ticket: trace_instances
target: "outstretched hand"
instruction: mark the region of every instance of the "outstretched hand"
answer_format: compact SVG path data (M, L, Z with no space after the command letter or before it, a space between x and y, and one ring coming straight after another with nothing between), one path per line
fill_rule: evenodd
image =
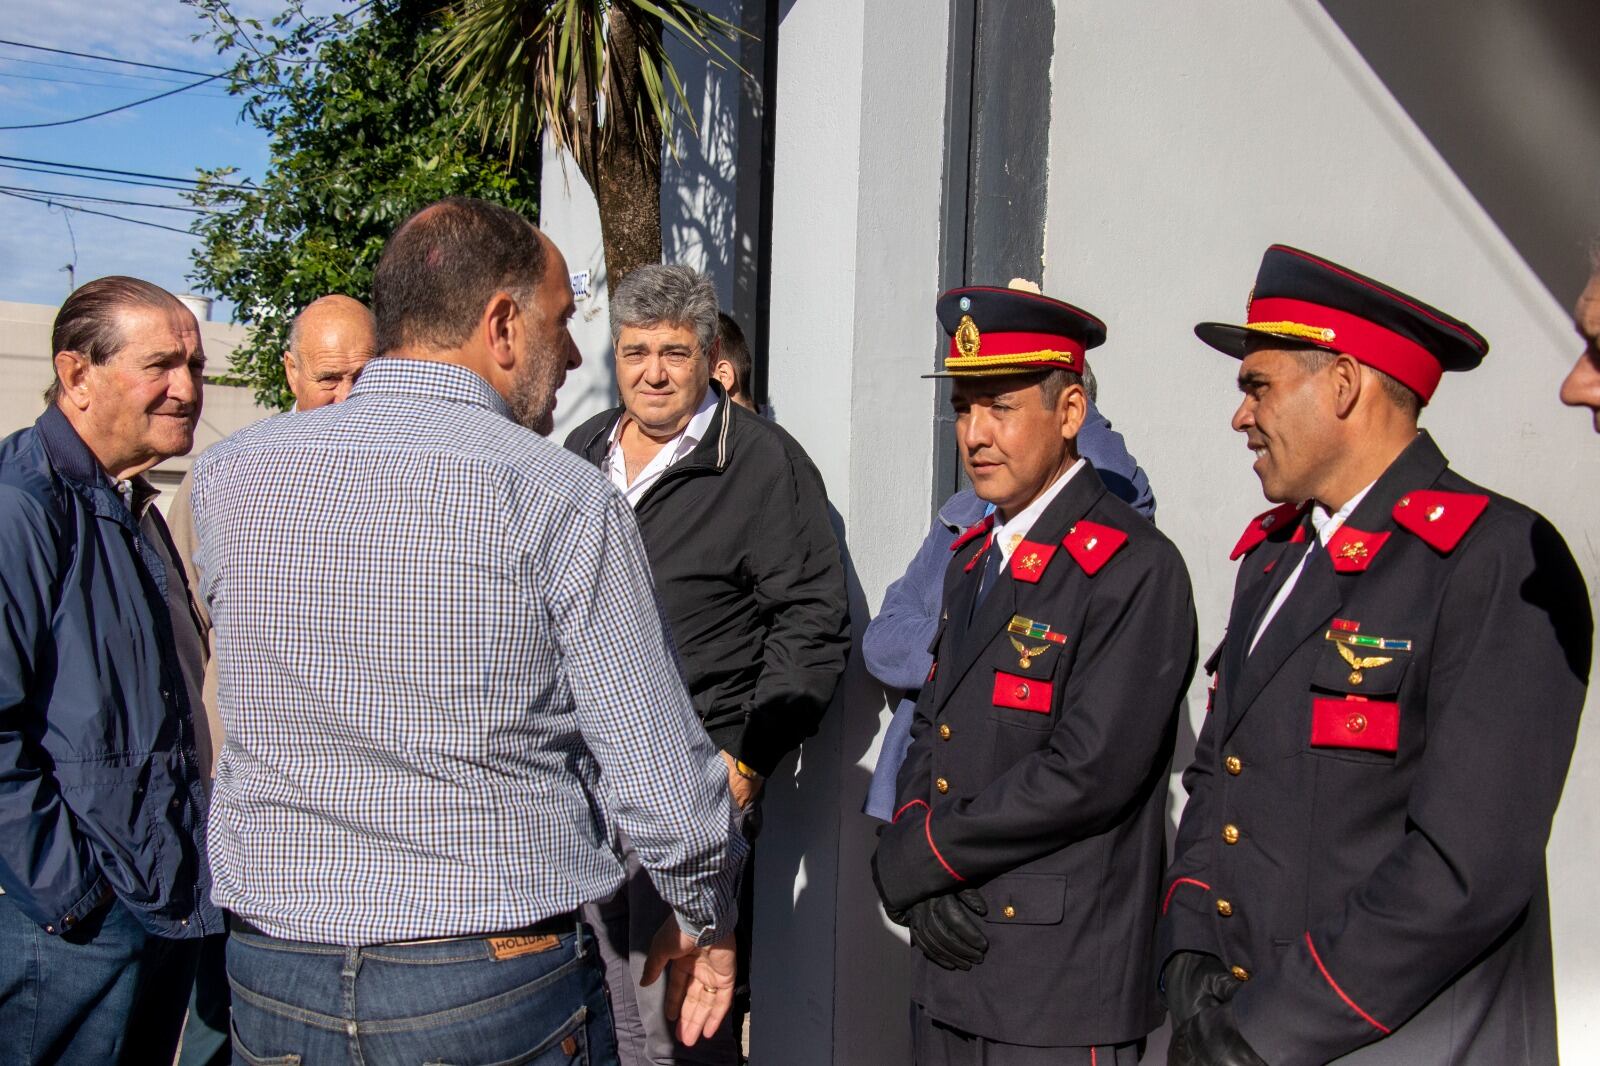
M665 1015L678 1024L678 1038L685 1046L693 1046L700 1038L712 1036L721 1025L732 1005L736 975L735 941L732 932L712 945L700 947L680 929L675 916L669 915L654 937L647 957L641 982L642 987L653 984L670 965L665 997Z

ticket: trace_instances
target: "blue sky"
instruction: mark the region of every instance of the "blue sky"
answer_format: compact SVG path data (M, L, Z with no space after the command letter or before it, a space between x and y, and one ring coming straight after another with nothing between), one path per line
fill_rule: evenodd
M240 98L227 96L221 81L114 115L50 129L0 131L0 155L188 177L199 167L236 166L243 175L263 175L269 161L265 134L240 120ZM192 291L188 276L194 240L188 236L0 196L0 300L58 304L68 292L68 274L60 268L76 257L77 283L109 274L133 274L177 292ZM227 67L208 40L190 41L204 26L193 9L176 0L34 0L9 6L0 37L22 42L210 72ZM51 121L83 115L159 93L193 77L0 46L0 126ZM63 177L0 167L0 186L182 205L178 195L158 189ZM82 202L83 206L186 229L191 216L183 212ZM282 8L275 0L235 0L236 12L265 19ZM346 7L340 0L323 0L316 7L324 12ZM219 305L212 317L227 320L230 309Z

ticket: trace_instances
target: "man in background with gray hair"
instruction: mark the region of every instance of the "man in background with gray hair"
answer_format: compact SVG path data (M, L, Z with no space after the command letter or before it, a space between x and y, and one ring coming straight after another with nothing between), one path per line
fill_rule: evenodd
M758 832L760 786L784 757L815 730L842 672L849 643L844 572L821 477L798 443L781 429L732 401L711 375L719 354L717 298L708 278L684 266L653 265L639 268L616 286L610 311L621 405L574 429L565 445L600 468L633 507L695 708L728 768L729 784L748 839ZM626 841L622 841L630 878L614 897L588 909L601 938L623 1064L739 1063L739 1024L733 1015L713 1037L689 1049L674 1039L656 989L636 987L650 939L667 912ZM740 895L741 986L748 971L751 868L747 865Z

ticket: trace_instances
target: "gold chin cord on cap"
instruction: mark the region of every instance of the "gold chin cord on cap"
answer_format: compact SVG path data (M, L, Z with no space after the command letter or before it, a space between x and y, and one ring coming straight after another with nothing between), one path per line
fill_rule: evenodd
M1287 321L1277 322L1257 322L1245 324L1244 328L1251 331L1298 338L1325 344L1335 341L1336 334L1334 329Z

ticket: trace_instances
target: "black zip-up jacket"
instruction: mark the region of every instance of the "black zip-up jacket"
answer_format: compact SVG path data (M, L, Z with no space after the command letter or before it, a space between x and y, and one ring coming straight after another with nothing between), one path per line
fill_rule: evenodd
M815 731L844 668L850 641L845 576L822 479L800 445L778 426L731 402L713 382L720 401L707 433L690 453L667 469L637 502L635 512L655 578L657 594L682 660L690 695L712 741L762 775L769 775L781 759ZM567 437L565 447L603 468L611 432L624 412L620 406L589 419Z

